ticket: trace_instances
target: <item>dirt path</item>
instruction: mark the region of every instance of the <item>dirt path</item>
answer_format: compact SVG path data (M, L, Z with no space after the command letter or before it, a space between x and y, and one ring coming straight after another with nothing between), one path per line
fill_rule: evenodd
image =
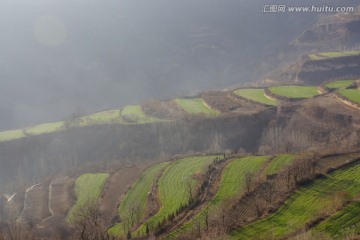
M132 185L140 175L147 165L141 165L128 168L122 168L116 171L110 176L99 204L100 204L99 208L101 213L101 217L105 225L109 226L115 223L114 221L118 214L118 205L122 195L126 193L128 187Z
M45 182L44 184L37 184L33 185L30 187L25 191L24 206L19 218L19 221L23 221L35 223L40 221L44 219L50 215L48 211L48 204L47 200L48 196L48 186Z
M50 216L43 220L42 223L49 221L51 218L55 217L58 219L65 219L66 217L67 212L70 206L70 196L71 188L73 184L74 180L72 178L66 177L59 177L61 178L56 178L51 181L49 185L48 192L48 210L50 214Z

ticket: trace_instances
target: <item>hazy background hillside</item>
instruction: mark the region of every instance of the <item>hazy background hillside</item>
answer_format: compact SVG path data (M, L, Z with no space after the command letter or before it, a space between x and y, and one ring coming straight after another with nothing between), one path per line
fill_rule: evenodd
M0 72L0 130L25 126L41 122L63 119L75 112L86 113L103 109L116 107L150 98L161 98L181 94L191 94L204 89L223 87L236 83L255 80L264 73L267 67L259 68L262 59L274 53L287 44L318 18L318 14L307 14L307 18L300 14L261 14L262 1L229 0L225 1L213 0L105 0L36 0L32 1L18 0L0 2ZM319 1L296 1L297 6L303 3L319 4ZM327 1L336 5L336 1Z

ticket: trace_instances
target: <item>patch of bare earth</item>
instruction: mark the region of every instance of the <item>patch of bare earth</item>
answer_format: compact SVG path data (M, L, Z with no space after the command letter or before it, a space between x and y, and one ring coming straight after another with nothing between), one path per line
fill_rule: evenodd
M24 207L19 220L28 224L32 225L37 223L51 215L48 208L48 189L49 183L44 183L40 184L33 185L30 189L29 187L25 194Z
M174 100L168 101L149 100L142 104L142 109L145 114L152 117L163 119L176 119L185 117L187 114Z
M74 179L67 177L60 177L52 180L49 185L48 190L48 194L47 198L48 204L48 212L51 214L37 225L38 231L38 235L44 237L48 237L53 235L51 234L57 233L62 230L63 231L68 228L66 221L66 217L67 213L71 206L72 198L71 194L74 183Z
M118 206L121 199L131 185L133 185L136 180L147 166L148 165L139 165L132 167L126 168L122 168L117 170L111 174L105 188L101 199L99 204L99 208L101 213L101 218L104 224L107 226L113 225L116 222L118 214Z

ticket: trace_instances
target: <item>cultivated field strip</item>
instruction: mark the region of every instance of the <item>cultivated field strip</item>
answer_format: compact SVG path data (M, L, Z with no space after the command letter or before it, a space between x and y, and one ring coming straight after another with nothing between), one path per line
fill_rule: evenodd
M358 89L341 89L340 91L339 89L339 94L343 96L351 101L356 103L360 103L360 90Z
M279 86L275 87L271 87L269 88L270 92L276 95L287 98L294 99L311 98L317 95L319 95L318 88L317 86Z
M205 226L205 213L211 217L219 207L222 204L226 204L228 200L238 197L246 191L245 186L245 178L247 173L252 173L256 174L261 168L265 164L269 157L265 156L248 156L250 157L245 157L234 160L227 164L223 171L218 191L214 198L210 202L210 203L206 206L193 218L182 226L171 233L170 232L169 239L173 238L182 233L188 232L192 230L197 222L201 222L201 226Z
M169 163L167 162L163 162L155 165L145 170L141 175L137 181L129 190L121 201L118 209L120 218L122 219L122 223L118 224L108 230L110 234L116 236L125 236L130 228L137 224L145 218L149 213L147 206L149 198L156 198L156 196L152 196L152 191L156 184L157 177L161 174L164 169Z
M265 90L263 89L239 89L233 92L235 93L235 94L246 99L247 99L263 104L271 106L274 106L278 104L277 101L271 99L265 96Z
M160 203L160 207L159 212L149 219L142 225L138 229L135 235L145 235L146 225L148 225L150 229L154 229L157 225L167 219L169 215L174 214L182 207L189 203L191 198L190 193L195 191L196 186L198 183L195 176L206 171L208 166L211 164L216 156L199 156L197 157L190 157L179 160L173 163L166 168L159 180L158 185L158 195Z
M145 102L140 106L145 114L150 117L166 120L179 119L183 118L187 113L174 101L176 100L164 101L154 100L150 100Z
M129 123L137 124L150 123L159 121L159 119L153 118L145 115L145 114L142 110L140 105L130 105L125 107L124 107L121 112L121 117L124 122Z
M76 217L80 215L82 210L86 207L90 206L94 204L97 204L101 196L103 189L108 178L110 174L104 173L98 173L94 174L90 173L88 174L84 174L77 178L75 182L75 194L77 199L75 205L69 210L67 217L67 221L72 224L76 219Z
M305 187L300 188L277 212L266 218L255 222L240 229L232 234L231 239L264 239L267 237L274 239L280 239L304 227L314 221L333 205L335 192L346 192L350 196L354 196L360 193L360 164L338 170L327 177L319 180Z
M340 81L335 81L324 84L326 85L324 86L330 89L344 89L352 85L355 81L356 80L338 80Z
M312 235L316 236L320 233L324 233L329 236L335 239L343 239L347 235L357 233L355 234L360 234L360 201L357 201L349 205L339 212L322 222L318 225L312 230Z
M97 125L106 124L119 123L123 123L121 116L120 110L106 110L108 111L103 111L88 115L81 117L78 119L80 127L81 126Z
M333 52L322 52L318 53L310 54L308 56L310 59L315 61L318 60L325 60L333 58L345 57L354 56L360 55L360 51L356 51L355 49L355 51L351 51Z
M181 107L189 114L194 115L217 116L218 112L212 109L205 103L203 99L199 98L190 98L188 99L175 99L176 103Z
M23 209L20 215L19 219L21 220L28 221L28 220L35 221L39 221L44 219L49 216L50 216L50 212L48 210L47 196L48 192L48 186L43 184L35 184L27 189L25 193L25 195Z
M71 186L74 180L68 177L60 177L62 178L57 178L52 180L49 185L48 202L49 211L52 215L50 217L44 220L44 221L48 220L52 217L54 216L59 217L65 217L68 209L67 207L69 202L70 202L70 195L69 191Z
M296 157L296 155L290 154L282 154L277 156L270 162L270 163L265 172L266 175L270 175L275 174L277 173L283 169L287 166L291 165L294 160Z

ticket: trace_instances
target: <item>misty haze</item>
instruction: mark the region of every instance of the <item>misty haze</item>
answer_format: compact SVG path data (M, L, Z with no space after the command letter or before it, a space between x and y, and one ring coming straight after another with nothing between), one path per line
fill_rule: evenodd
M288 14L274 16L261 13L261 1L219 1L215 0L179 1L156 0L151 2L123 0L98 1L40 0L34 1L16 0L14 1L2 1L0 10L1 22L0 93L1 97L0 110L0 129L12 129L66 118L75 112L83 114L110 108L116 108L132 103L138 103L149 98L161 99L182 95L193 95L205 89L220 88L239 83L257 80L265 71L269 70L269 66L259 66L262 59L269 56L288 44L294 36L300 34L304 27L309 25L316 15L309 13L306 17Z
M284 240L354 240L360 237L360 6L359 0L253 0L0 0L0 240L202 240Z

